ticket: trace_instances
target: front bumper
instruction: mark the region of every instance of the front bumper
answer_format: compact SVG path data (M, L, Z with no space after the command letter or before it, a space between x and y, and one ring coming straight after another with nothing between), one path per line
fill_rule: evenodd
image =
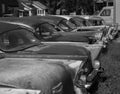
M87 89L88 89L98 80L99 74L104 72L104 69L100 67L99 69L93 69L93 71L87 76L86 77L86 81L84 81L80 79L75 82L75 86L80 87L78 88L85 87Z
M93 84L98 80L98 76L102 73L104 72L104 68L100 67L99 69L95 69L87 76L86 81L85 88L89 89L92 85Z

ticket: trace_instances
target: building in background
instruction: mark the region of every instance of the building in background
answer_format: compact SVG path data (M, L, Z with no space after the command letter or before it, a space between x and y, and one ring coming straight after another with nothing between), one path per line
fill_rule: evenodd
M26 16L41 15L42 16L46 14L47 7L38 1L26 0L0 0L0 16L8 17L9 16L14 16L21 17Z

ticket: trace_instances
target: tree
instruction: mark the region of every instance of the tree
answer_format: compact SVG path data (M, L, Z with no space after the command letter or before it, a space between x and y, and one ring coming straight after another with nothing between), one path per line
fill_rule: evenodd
M81 13L81 9L83 9L85 13L92 14L93 12L93 0L37 0L44 4L48 7L48 12L51 14L55 14L57 9L66 9L70 14L70 12L74 12L75 11L79 13L80 11Z
M79 8L84 10L84 13L92 14L93 12L93 0L76 0L76 10L77 12Z
M55 14L57 9L59 9L63 4L65 0L37 0L44 4L48 7L48 13L53 14Z

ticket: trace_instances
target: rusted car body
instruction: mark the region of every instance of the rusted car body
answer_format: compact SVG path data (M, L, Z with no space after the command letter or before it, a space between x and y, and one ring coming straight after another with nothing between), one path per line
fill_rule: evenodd
M96 61L93 63L92 64L91 56L90 52L86 49L82 47L73 45L61 44L51 45L41 44L39 40L34 36L34 31L31 31L34 29L31 29L25 26L19 25L19 28L17 28L12 24L10 25L13 25L11 29L9 25L9 28L3 30L0 35L1 37L1 49L4 53L5 51L5 56L11 58L32 58L38 58L38 60L49 61L53 62L54 61L58 62L58 63L66 66L75 72L70 72L74 82L74 85L78 84L84 86L88 86L92 85L89 83L88 85L88 82L92 82L94 81L96 76L102 71L101 69L100 62ZM5 23L1 22L3 26L3 27L9 23ZM13 41L11 40L12 38L13 40Z
M6 56L0 60L0 80L0 93L3 94L39 94L67 94L65 93L75 94L74 88L73 85L71 76L69 72L66 67L63 66L54 62L50 63L48 62L50 61L39 60L37 57L36 59L31 57L32 58L27 57L29 58L22 57L24 58L17 58ZM3 91L4 89L5 88L10 88L7 90ZM68 89L69 87L69 91ZM22 92L24 93L21 93Z
M60 44L59 46L60 48L57 48L56 50L61 49L61 52L60 50L61 53L55 51L56 46L57 45L50 47L51 46L40 45L40 42L37 43L37 39L30 34L25 32L26 29L23 27L15 25L4 24L0 24L0 31L1 29L0 36L0 51L1 58L0 69L0 74L1 76L0 81L0 85L1 87L0 92L3 94L16 94L21 92L26 93L26 92L30 93L35 92L35 94L74 94L73 84L71 76L72 73L72 78L75 74L75 72L74 68L76 67L74 64L78 63L77 64L77 67L79 67L79 65L84 64L80 61L76 62L77 58L79 58L82 56L72 56L72 53L73 52L68 51L70 55L64 55L62 54L67 54L67 52L62 53L64 49L63 48L62 50ZM49 60L53 58L59 59L66 58L69 60L65 60L69 62L64 62L57 60ZM74 50L73 53L75 52L80 54L78 50ZM53 54L48 52L52 50ZM82 92L83 93L76 93L79 94L87 94ZM24 30L20 32L19 28L20 29ZM86 55L81 58L86 58ZM55 52L59 54L58 55L56 54L54 55ZM17 32L15 33L9 33L11 32ZM45 55L44 53L49 53ZM29 31L30 30L26 31L29 32ZM19 40L16 39L19 38ZM81 87L80 90L82 90Z

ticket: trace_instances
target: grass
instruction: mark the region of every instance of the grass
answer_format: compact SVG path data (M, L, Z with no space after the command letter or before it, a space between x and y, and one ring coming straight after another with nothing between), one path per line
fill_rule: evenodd
M105 72L104 77L105 75L107 79L105 81L101 82L100 82L98 87L99 87L96 93L97 94L120 94L120 43L114 41L114 42L111 43L108 48L108 52L104 54L101 54L99 60L101 61L102 65L105 69Z

